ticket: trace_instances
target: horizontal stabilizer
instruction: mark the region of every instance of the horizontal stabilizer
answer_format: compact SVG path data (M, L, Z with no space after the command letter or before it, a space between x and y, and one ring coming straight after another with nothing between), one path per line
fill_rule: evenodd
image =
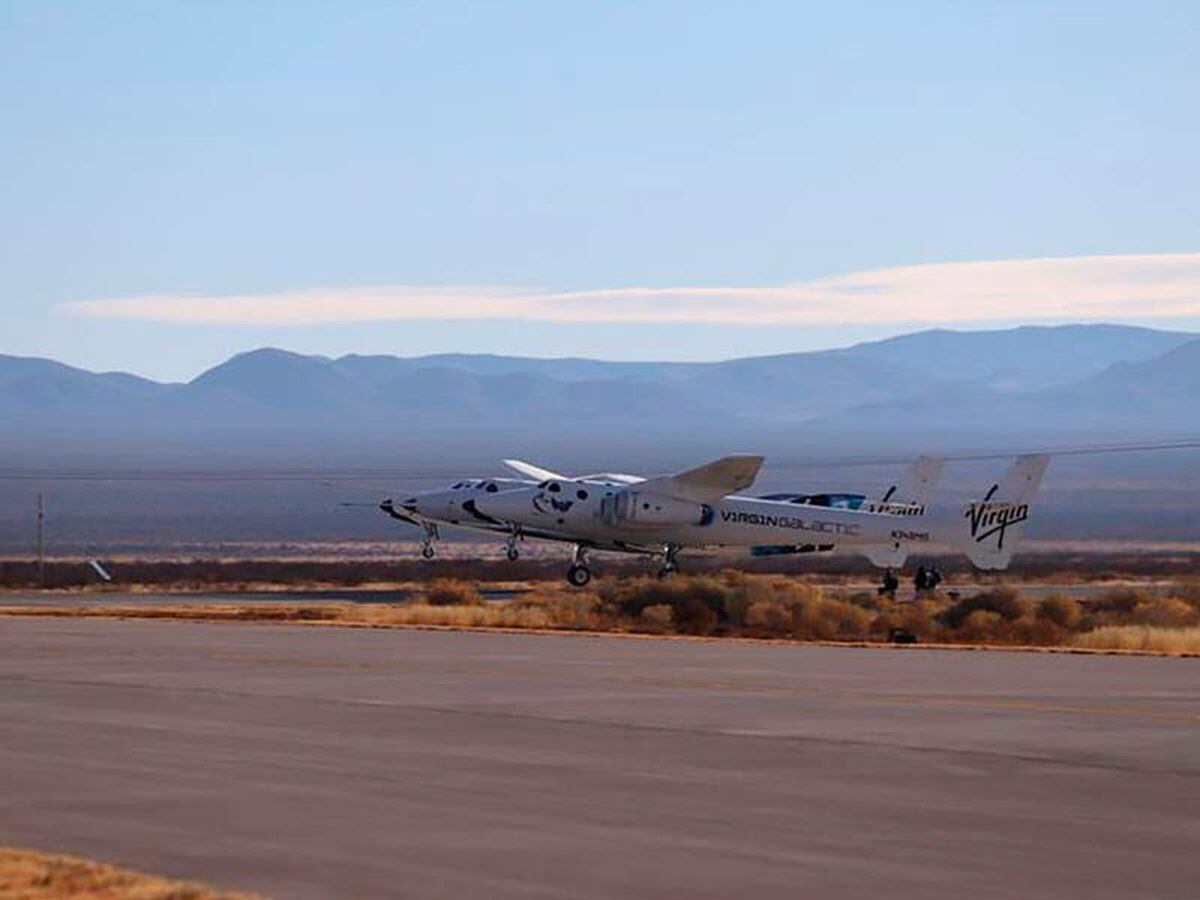
M890 568L899 569L903 567L909 552L907 548L896 544L889 544L885 545L870 545L864 546L859 550L875 566L881 568Z
M764 461L762 456L737 454L727 456L712 462L674 475L650 479L641 485L642 490L701 503L715 502L728 495L744 490L752 485Z
M525 477L538 482L549 480L567 480L565 476L559 474L524 461L513 459L503 459L503 464L515 472Z

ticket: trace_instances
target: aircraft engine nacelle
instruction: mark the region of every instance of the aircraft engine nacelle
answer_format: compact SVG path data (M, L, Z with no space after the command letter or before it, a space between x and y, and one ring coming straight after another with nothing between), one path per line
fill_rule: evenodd
M610 525L633 526L708 525L713 519L713 509L708 505L657 494L631 489L617 491L611 498L606 498L602 510L602 516Z

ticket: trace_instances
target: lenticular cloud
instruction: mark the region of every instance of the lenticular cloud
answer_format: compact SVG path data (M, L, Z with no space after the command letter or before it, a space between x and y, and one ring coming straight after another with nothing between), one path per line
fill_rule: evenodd
M572 290L556 290L485 285L325 287L268 293L195 296L161 294L75 301L59 306L66 315L166 323L292 326L380 321L489 319L613 323L697 323L825 325L899 323L961 323L1022 320L1103 320L1200 317L1200 253L1068 257L927 264L872 270L773 286L641 286Z

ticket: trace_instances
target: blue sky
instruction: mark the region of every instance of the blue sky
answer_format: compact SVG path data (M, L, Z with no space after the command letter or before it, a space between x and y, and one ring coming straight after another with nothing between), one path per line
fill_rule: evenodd
M40 3L0 2L0 194L1 352L55 357L76 364L182 379L238 350L269 344L317 353L470 351L633 358L711 358L827 346L936 324L967 327L1094 318L1200 329L1200 61L1200 6L1194 3L628 3ZM1038 259L1121 257L1119 266L1046 268ZM941 263L1016 261L1010 268L964 268L947 280ZM1097 295L1101 285L1155 284Z

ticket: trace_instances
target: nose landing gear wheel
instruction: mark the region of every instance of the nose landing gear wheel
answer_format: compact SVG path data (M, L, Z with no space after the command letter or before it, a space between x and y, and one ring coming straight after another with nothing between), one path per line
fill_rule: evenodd
M434 547L428 544L422 547L421 554L425 560L430 560L434 558L436 554Z
M567 576L568 582L573 586L578 587L582 587L589 583L591 576L590 570L584 565L575 564L568 569Z
M510 561L516 561L519 557L518 542L524 539L519 528L514 526L511 531L505 542L505 550L506 558Z

